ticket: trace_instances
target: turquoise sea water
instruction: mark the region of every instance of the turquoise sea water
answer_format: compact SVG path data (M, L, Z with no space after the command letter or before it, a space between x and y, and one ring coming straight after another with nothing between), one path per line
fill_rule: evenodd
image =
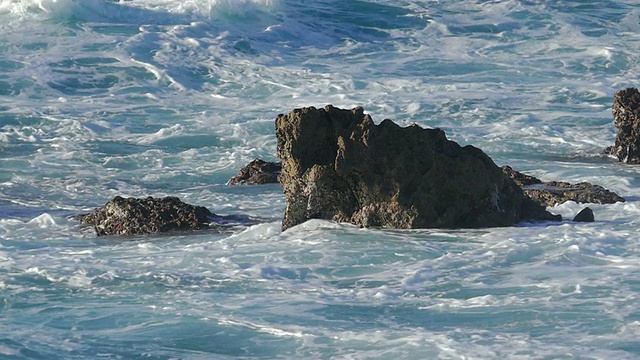
M322 0L318 1L261 0L0 0L0 359L82 359L87 358L220 359L640 359L640 235L640 167L621 164L599 153L615 139L611 108L614 91L639 84L640 9L635 1ZM362 105L377 123L388 117L399 123L443 128L450 139L482 148L499 165L508 165L546 180L587 181L607 187L628 199L624 204L593 205L596 223L524 224L509 228L470 230L410 230L367 229L315 220L284 232L279 231L285 204L280 186L230 187L224 184L237 170L256 157L275 161L274 119L298 107L327 105L349 108ZM115 196L174 196L224 215L243 214L260 220L258 225L206 232L125 238L98 237L69 216L97 207ZM569 219L586 205L568 203L548 209Z

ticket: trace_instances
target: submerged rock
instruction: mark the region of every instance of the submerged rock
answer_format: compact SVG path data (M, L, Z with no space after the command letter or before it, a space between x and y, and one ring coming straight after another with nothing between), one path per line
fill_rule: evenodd
M269 162L259 159L255 159L242 169L233 177L227 182L227 185L251 185L273 183L277 183L280 172L282 167L280 163L273 162Z
M614 101L612 109L614 119L614 123L618 130L614 146L606 148L605 153L616 156L621 162L625 162L631 164L640 164L640 92L635 88L629 88L617 91L614 96Z
M538 203L544 206L553 206L569 201L580 203L610 204L618 202L623 202L626 200L614 192L608 190L601 186L583 182L575 184L555 181L543 182L535 177L518 172L507 166L503 166L501 170L506 174L520 186L526 195Z
M582 210L574 217L572 221L577 222L594 222L595 220L594 214L592 210L588 207L587 207Z
M461 228L507 226L525 220L560 220L559 216L551 215L541 206L524 196L522 190L500 170L484 152L472 146L462 147L447 138L441 129L427 129L414 125L403 128L387 119L378 125L360 107L349 110L339 109L329 105L323 109L309 108L297 109L287 115L279 115L276 121L277 151L282 164L280 179L287 201L282 227L286 229L313 218L348 222L365 227L374 226L397 228Z
M93 226L97 236L110 235L139 235L181 230L193 230L207 228L214 214L204 207L187 204L174 197L155 198L149 197L145 199L127 198L117 196L103 206L95 209L90 213L76 216L82 223Z

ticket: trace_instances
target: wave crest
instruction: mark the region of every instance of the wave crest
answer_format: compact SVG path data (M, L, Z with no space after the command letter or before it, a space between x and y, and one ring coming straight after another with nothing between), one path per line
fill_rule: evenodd
M69 13L69 10L74 6L75 0L2 0L0 3L0 15L11 15L20 18L29 17L29 18L40 15L47 14L52 14Z
M132 22L137 21L151 21L157 23L173 22L177 20L184 21L196 21L218 17L238 16L243 17L257 12L270 11L276 4L278 0L189 0L185 1L175 0L0 0L0 16L8 16L19 19L44 19L73 17L78 19L97 22L114 21Z

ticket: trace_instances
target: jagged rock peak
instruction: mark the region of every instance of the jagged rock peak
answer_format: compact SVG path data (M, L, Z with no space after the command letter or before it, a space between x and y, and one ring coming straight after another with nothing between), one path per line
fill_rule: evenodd
M282 164L280 179L287 201L282 228L286 229L313 218L326 219L366 226L378 226L396 228L461 228L507 226L525 220L542 220L559 219L523 195L522 190L498 168L484 152L473 146L460 147L456 142L448 140L441 129L426 129L416 125L401 127L387 119L376 125L363 108L340 109L330 105L320 109L309 107L297 109L286 115L279 115L276 120L277 151Z

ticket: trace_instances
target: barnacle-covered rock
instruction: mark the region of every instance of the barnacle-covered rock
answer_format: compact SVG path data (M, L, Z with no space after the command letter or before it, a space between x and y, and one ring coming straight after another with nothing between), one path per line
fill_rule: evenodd
M109 235L134 235L151 234L171 231L192 230L208 228L214 214L204 207L187 204L176 197L170 197L158 198L148 197L144 199L132 198L125 198L117 196L104 205L87 214L78 215L77 219L83 223L92 226L98 236Z

